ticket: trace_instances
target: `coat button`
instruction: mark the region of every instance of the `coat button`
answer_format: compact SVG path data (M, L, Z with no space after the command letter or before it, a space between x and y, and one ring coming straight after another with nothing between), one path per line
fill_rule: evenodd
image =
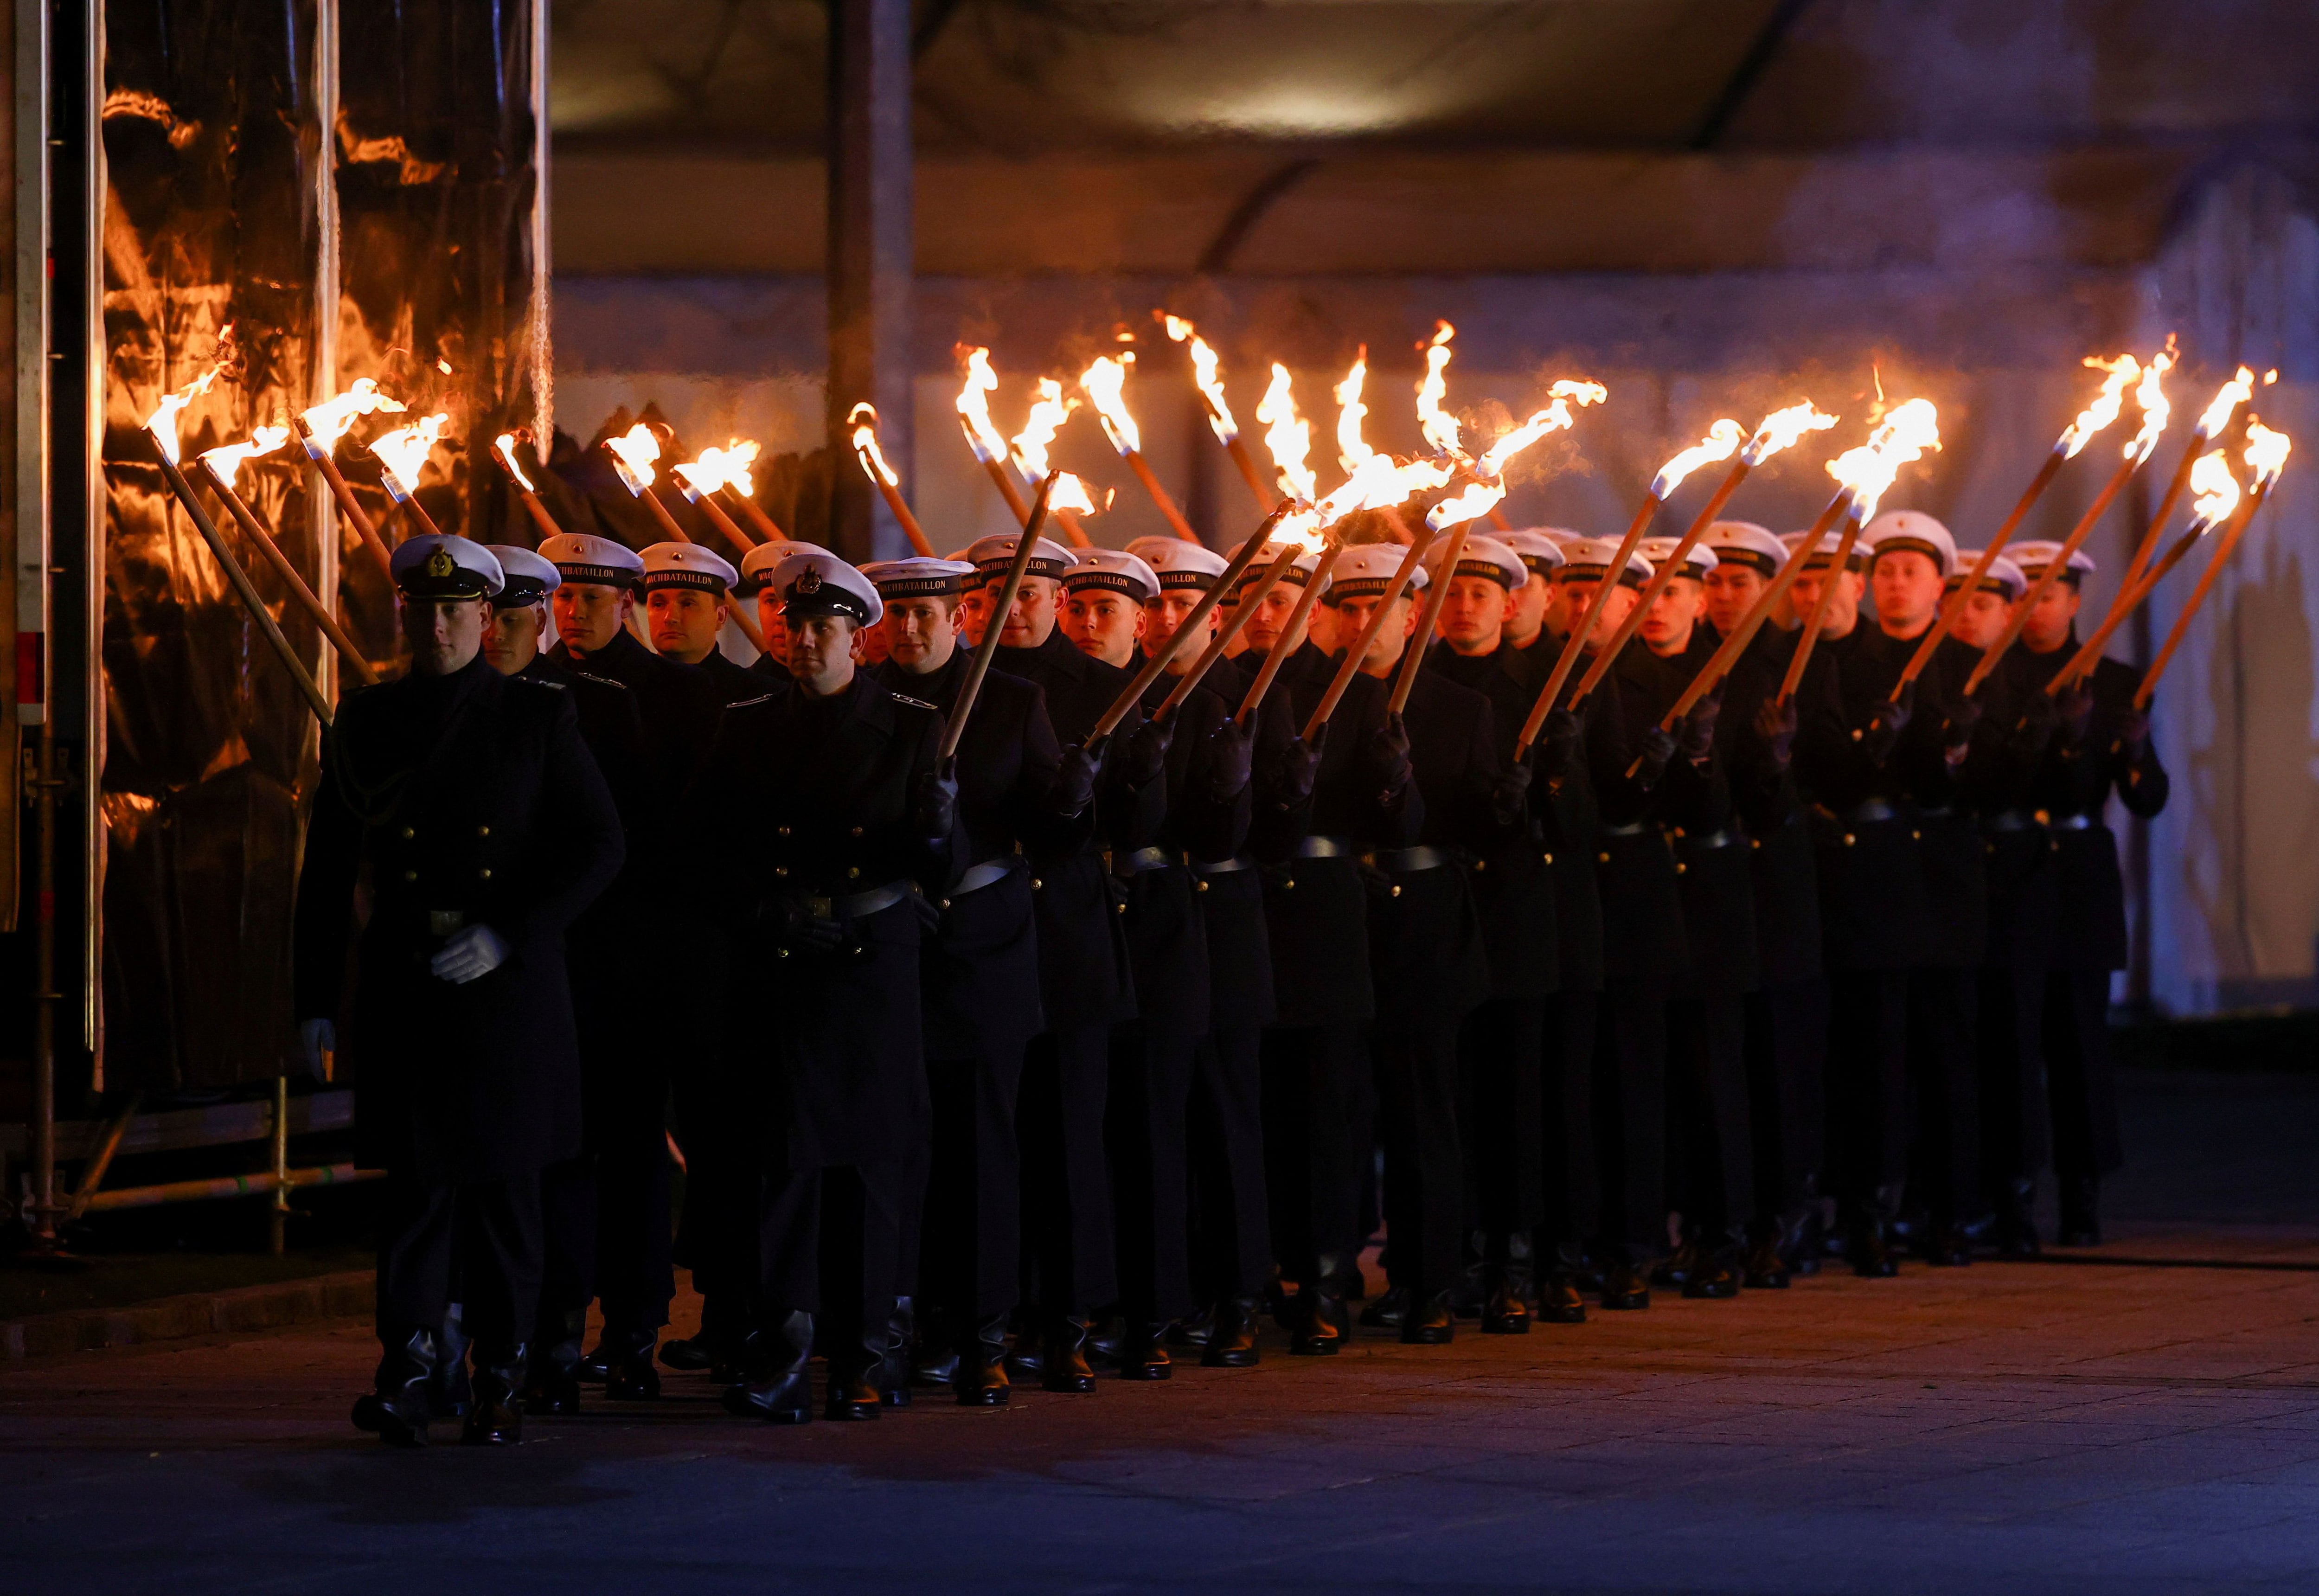
M791 834L790 826L786 825L779 825L777 828L777 836L787 837Z
M850 835L855 838L861 838L863 834L863 827L856 825L850 829Z
M786 948L777 949L777 958L785 959L790 956L790 950Z
M1921 840L1921 830L1912 829L1911 834L1912 840Z
M1486 869L1486 861L1478 860L1474 862L1473 868L1477 873Z
M415 835L415 828L406 825L400 829L400 836L406 841L413 839Z
M419 879L416 870L407 870L402 872L402 879L406 883L414 882Z
M1844 834L1843 842L1845 846L1849 847L1855 845L1856 839L1854 834Z
M940 900L940 906L945 910L949 909L952 906L952 900L946 897Z
M480 879L488 880L492 879L492 871L489 867L479 869L478 875Z
M1679 875L1687 873L1687 864L1678 861L1674 867L1675 873Z
M1390 896L1395 897L1402 895L1403 888L1398 884L1393 884L1390 888Z
M1205 879L1196 880L1196 891L1205 893L1210 890L1210 883Z
M1293 877L1284 880L1282 889L1286 891L1294 889L1296 883Z
M777 878L786 878L790 873L789 868L785 866L775 866L774 872Z
M1606 864L1611 861L1611 854L1607 851L1598 853L1598 861Z
M1761 839L1751 838L1749 843L1751 850L1755 851L1760 851L1762 844Z
M1127 906L1124 903L1115 906L1115 912L1123 915L1127 913Z
M1552 866L1555 857L1549 852L1541 854L1542 864Z
M850 879L858 879L861 873L858 867L849 867L846 871L846 877Z
M1041 890L1044 885L1042 879L1033 877L1031 881L1031 886L1033 890Z
M491 834L491 829L488 825L479 825L476 829L476 835L480 838L487 838Z

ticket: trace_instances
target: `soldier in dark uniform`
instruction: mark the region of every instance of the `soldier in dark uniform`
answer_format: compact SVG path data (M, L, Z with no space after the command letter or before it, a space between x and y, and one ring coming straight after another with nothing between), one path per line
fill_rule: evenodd
M2133 706L2142 682L2135 668L2106 656L2060 702L2039 706L2046 683L2080 645L2074 630L2082 582L2093 562L2080 551L2030 616L2020 638L2022 649L2037 664L2024 707L2033 716L2052 712L2054 726L2035 780L2035 807L2045 812L2053 846L2059 912L2042 1016L2054 1163L2060 1191L2062 1246L2092 1245L2099 1242L2099 1179L2122 1167L2123 1152L2107 1026L2111 975L2127 965L2128 945L2117 845L2104 814L2113 790L2128 813L2147 819L2163 811L2170 781L2157 756L2147 715ZM2032 582L2059 550L2034 543L2016 546L2016 558Z
M811 1419L809 1369L818 1316L828 1365L827 1417L868 1420L880 1414L904 1199L925 1155L928 1106L918 984L925 888L938 892L949 878L956 817L956 781L936 768L943 718L929 704L888 691L853 666L855 634L883 614L874 585L833 555L808 553L788 558L771 574L788 615L794 688L729 708L695 795L703 835L750 838L753 891L726 900L724 1111L753 1139L760 1168L759 1283L742 1381L725 1393L728 1411L787 1424Z
M771 589L766 580L771 571L792 553L828 553L818 545L773 538L746 552L739 567L740 578L734 590L737 596L756 603L760 630L766 641L767 652L745 668L754 675L781 687L790 681L787 662L787 630L778 593Z
M1106 748L1089 752L1083 744L1097 721L1129 684L1130 676L1075 647L1056 625L1070 552L1042 539L1010 613L991 619L1003 629L995 667L1042 688L1051 724L1064 748L1066 779L1078 784L1090 752L1101 762L1095 788L1095 825L1083 840L1063 846L1049 839L1029 854L1045 1028L1028 1050L1018 1114L1024 1174L1024 1231L1035 1279L1015 1352L1015 1367L1050 1391L1089 1392L1094 1380L1086 1357L1090 1314L1117 1299L1110 1184L1104 1137L1110 1030L1136 1011L1122 915L1103 855L1132 853L1154 838L1164 814L1166 737L1132 708ZM1002 581L1016 550L1015 534L978 540L968 552L987 585Z
M387 1171L380 1223L376 1330L384 1349L373 1393L356 1405L356 1422L397 1445L424 1444L429 1397L456 1255L477 1373L462 1439L489 1445L519 1438L518 1395L541 1280L539 1171L580 1150L579 1070L564 943L565 928L618 874L623 857L619 816L582 739L569 694L550 684L501 676L479 653L501 568L487 551L465 539L429 535L405 540L393 560L413 665L408 676L347 697L325 740L323 773L302 868L295 918L295 1004L302 1047L318 1059L347 1020L345 1059L356 1080L358 1163ZM367 874L372 897L348 974L357 878Z
M654 648L662 657L698 668L708 675L721 703L731 704L765 691L765 676L733 662L718 646L718 637L727 623L738 573L725 559L698 544L665 542L641 550L643 609Z
M551 664L537 648L559 573L552 564L519 546L487 546L505 573L483 647L486 662L501 674L558 684L573 700L582 733L620 815L627 860L613 884L572 924L566 939L580 1057L583 1145L582 1155L542 1172L545 1270L523 1400L528 1412L565 1415L577 1411L586 1309L601 1289L607 1322L596 1375L615 1400L648 1400L660 1394L652 1353L674 1292L671 1259L671 1168L663 1132L667 1086L631 987L638 961L650 956L654 906L650 871L668 817L666 795L646 748L633 694L618 681Z
M1007 1399L1006 1320L1020 1296L1018 1097L1027 1044L1042 1028L1038 951L1026 848L1050 853L1082 842L1092 826L1092 763L1074 761L1070 780L1039 688L996 670L985 675L957 753L962 848L939 900L941 921L923 950L922 988L932 1119L931 1159L916 1260L905 1238L903 1267L917 1266L921 1379L949 1384L961 1405L1002 1405ZM960 636L960 598L976 569L968 562L909 559L866 567L884 601L889 659L873 672L883 686L926 700L952 717L971 659Z

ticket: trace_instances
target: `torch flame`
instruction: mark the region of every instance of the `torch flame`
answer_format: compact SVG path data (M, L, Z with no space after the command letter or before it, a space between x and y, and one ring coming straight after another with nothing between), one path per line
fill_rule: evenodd
M997 379L990 363L988 348L961 344L954 347L965 368L964 383L954 404L970 446L979 461L986 464L1006 461L1008 446L992 420L988 408L988 395L997 388Z
M1607 390L1601 383L1565 379L1557 381L1549 389L1550 404L1495 440L1474 467L1476 476L1492 481L1502 475L1508 460L1552 432L1571 428L1575 422L1570 405L1575 401L1581 408L1607 401Z
M2193 490L2197 527L2203 532L2226 520L2238 505L2242 492L2229 467L2226 455L2219 449L2198 457L2191 472L2190 485Z
M180 459L176 417L195 400L208 391L226 368L226 362L221 360L208 371L175 392L163 395L156 410L147 418L145 425L152 433L171 463L176 464Z
M874 406L865 401L855 404L847 418L853 446L866 474L889 487L899 487L900 479L888 464L880 447L877 434L878 417ZM673 469L680 473L685 473L690 468L680 466Z
M1060 428L1080 403L1076 397L1067 397L1060 383L1053 378L1041 378L1038 383L1038 395L1027 415L1024 428L1013 438L1011 446L1017 466L1027 481L1036 483L1049 473L1049 447ZM1062 503L1058 508L1076 509L1073 504ZM1057 491L1061 491L1064 485L1059 482Z
M383 479L390 492L398 501L410 499L430 452L450 419L446 412L436 412L413 424L389 432L372 441L369 447L383 466Z
M2140 363L2129 352L2108 361L2096 356L2084 357L2083 365L2107 372L2097 398L2062 434L2059 445L2067 458L2074 458L2092 437L2113 423L2119 416L2126 389L2134 384L2140 374Z
M1890 411L1872 434L1868 442L1827 463L1827 472L1850 491L1853 502L1851 517L1863 523L1873 518L1878 502L1894 481L1900 467L1919 458L1926 448L1940 448L1936 408L1922 397L1910 400Z
M1196 383L1206 402L1211 428L1220 441L1228 446L1239 438L1240 429L1227 402L1216 354L1189 321L1164 311L1158 312L1171 340L1188 344Z
M1140 453L1140 431L1123 400L1123 386L1128 366L1134 358L1131 350L1115 356L1098 356L1080 376L1078 383L1092 402L1105 432L1121 455Z
M1343 381L1333 388L1333 396L1340 407L1337 432L1340 465L1349 473L1354 473L1376 455L1360 434L1367 410L1361 398L1367 373L1365 344Z
M753 488L749 477L749 466L758 454L758 446L752 440L732 439L727 447L705 446L696 461L672 465L670 473L682 480L689 499L694 500L720 488L728 488L744 497L753 497Z
M1105 489L1101 503L1096 502L1085 481L1068 472L1058 474L1056 482L1049 495L1048 504L1051 511L1066 511L1085 515L1097 514L1109 508L1114 497L1113 491Z
M1818 410L1809 400L1766 416L1742 452L1741 460L1751 468L1795 444L1807 432L1824 431L1833 427L1840 418Z
M328 455L359 416L375 412L404 413L408 407L381 392L374 378L356 378L346 392L301 412L312 438L311 448Z
M235 484L241 464L251 457L269 454L282 447L289 440L290 429L285 426L266 426L256 428L249 441L212 448L198 457L214 471L230 489Z
M2144 366L2136 392L2136 400L2143 419L2134 437L2125 446L2124 457L2138 464L2147 460L2164 433L2170 419L2171 406L2162 389L2162 374L2176 363L2173 339L2170 334L2166 347Z
M496 437L494 447L502 464L522 490L528 492L535 491L535 486L523 471L515 457L516 437L513 433L502 433Z
M1728 459L1737 452L1746 437L1738 423L1727 418L1715 420L1702 442L1679 453L1666 462L1654 479L1649 492L1653 499L1663 502L1685 478L1701 465Z
M1477 482L1471 484L1460 492L1439 502L1428 513L1426 519L1430 530L1439 532L1463 522L1477 519L1485 515L1505 497L1505 490L1502 482Z
M2237 407L2251 399L2255 379L2251 369L2242 365L2238 369L2235 377L2222 386L2199 419L2196 437L2201 442L2209 440L2226 428Z
M2269 428L2251 415L2247 426L2247 441L2243 453L2244 461L2254 477L2254 486L2267 491L2282 473L2292 445L2287 435Z
M755 440L734 437L729 439L724 453L724 487L743 498L753 498L753 464L761 454L761 446ZM710 448L702 452L703 465L716 451Z
M1463 459L1460 423L1441 406L1446 394L1446 367L1451 357L1449 344L1456 333L1453 325L1440 320L1429 344L1422 346L1427 370L1418 387L1416 406L1421 431L1428 444L1439 453Z
M1309 502L1317 496L1317 478L1308 463L1312 437L1311 424L1297 414L1290 373L1283 364L1273 362L1271 383L1256 410L1257 419L1268 426L1264 439L1275 463L1277 478L1292 497Z
M659 439L645 423L639 421L625 435L605 439L605 448L613 455L616 470L633 497L641 497L655 480L654 463L659 459L661 451Z

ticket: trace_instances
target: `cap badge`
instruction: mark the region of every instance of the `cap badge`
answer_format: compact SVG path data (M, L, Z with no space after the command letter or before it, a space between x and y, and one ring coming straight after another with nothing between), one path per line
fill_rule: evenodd
M440 579L450 577L457 567L448 547L438 546L429 557L425 567L426 573L430 578Z
M817 570L808 567L791 583L793 593L808 597L817 592L823 584L821 577Z

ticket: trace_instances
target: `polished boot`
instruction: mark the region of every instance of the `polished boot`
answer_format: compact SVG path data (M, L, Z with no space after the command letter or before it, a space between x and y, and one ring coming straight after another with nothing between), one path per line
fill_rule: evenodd
M1581 1292L1581 1276L1584 1270L1583 1249L1574 1243L1560 1243L1547 1250L1538 1277L1535 1298L1535 1315L1540 1321L1557 1324L1584 1324L1586 1321L1586 1310Z
M1952 1267L1969 1266L1972 1260L1972 1243L1965 1229L1952 1218L1936 1215L1923 1228L1919 1241L1919 1249L1926 1261L1936 1267Z
M585 1309L544 1317L541 1339L534 1342L522 1381L519 1401L523 1411L535 1416L570 1416L580 1411L580 1375L585 1321ZM609 1335L600 1344L600 1353L611 1344Z
M1210 1326L1200 1359L1201 1366L1212 1368L1244 1368L1256 1366L1259 1360L1258 1343L1259 1323L1259 1300L1252 1297L1226 1298L1210 1312Z
M749 1332L744 1314L734 1304L730 1294L719 1292L704 1297L700 1331L692 1338L672 1338L659 1346L658 1361L665 1367L681 1372L708 1371L717 1384L732 1384L739 1375L743 1348Z
M1889 1278L1899 1274L1899 1262L1893 1251L1891 1230L1898 1206L1895 1188L1879 1188L1871 1203L1856 1211L1847 1230L1845 1254L1855 1276L1865 1278Z
M1040 1368L1036 1377L1042 1390L1053 1393L1082 1394L1094 1393L1096 1384L1087 1355L1090 1326L1086 1319L1071 1315L1049 1321L1038 1348Z
M1693 1260L1682 1285L1682 1295L1692 1300L1728 1300L1737 1296L1741 1288L1741 1266L1744 1249L1740 1235L1736 1233L1702 1235L1693 1245Z
M727 1388L721 1401L728 1412L779 1424L804 1424L811 1420L810 1362L814 1334L813 1315L794 1311L782 1317L772 1328L752 1334L746 1345L747 1366L740 1381Z
M1165 1325L1132 1321L1123 1325L1112 1356L1122 1378L1137 1381L1164 1381L1172 1378L1172 1363L1165 1345Z
M427 1445L429 1417L429 1391L438 1357L438 1332L429 1327L400 1333L385 1347L374 1376L374 1391L356 1400L351 1417L356 1428L376 1434L387 1444L412 1448Z
M2034 1176L2017 1177L2007 1182L1998 1197L1990 1240L2000 1258L2016 1259L2038 1258L2042 1251L2035 1218L2036 1180Z
M485 1357L479 1354L474 1383L474 1401L462 1428L461 1443L467 1446L512 1446L519 1443L522 1411L517 1397L528 1363L528 1347L519 1343Z
M454 1302L447 1310L444 1324L437 1338L438 1356L429 1393L429 1411L432 1416L464 1418L472 1406L473 1392L467 1360L472 1339L465 1334L462 1304Z
M1647 1267L1622 1254L1612 1258L1603 1271L1600 1297L1601 1305L1607 1310L1641 1310L1649 1308L1651 1276Z
M1529 1236L1518 1232L1502 1239L1498 1250L1501 1256L1491 1270L1491 1289L1481 1315L1481 1329L1484 1334L1502 1335L1528 1334L1530 1325L1534 1295L1534 1261Z
M1319 1258L1309 1279L1302 1285L1290 1321L1292 1356L1332 1356L1339 1352L1350 1332L1349 1312L1346 1300L1347 1276L1354 1268L1353 1260L1343 1254L1323 1254Z
M952 1356L953 1371L948 1382L955 1393L958 1405L988 1407L1007 1405L1011 1387L1006 1368L1006 1318L1000 1313L976 1326L973 1340L961 1344Z
M865 1328L854 1344L832 1348L827 1360L825 1418L835 1421L864 1421L879 1420L887 1402L884 1381L889 1343L889 1325L881 1323Z
M1812 1197L1790 1215L1778 1244L1782 1257L1787 1261L1791 1276L1807 1277L1818 1275L1828 1249L1827 1223L1821 1201Z
M879 1378L886 1404L898 1408L911 1405L911 1350L915 1330L915 1316L913 1298L898 1296L883 1338Z
M1449 1290L1452 1314L1458 1319L1477 1320L1483 1316L1490 1298L1489 1238L1486 1231L1476 1230L1469 1232L1465 1240L1462 1266Z
M1671 1253L1650 1270L1649 1282L1652 1285L1664 1288L1687 1286L1701 1260L1701 1250L1698 1243L1687 1231L1683 1239Z
M1422 1298L1412 1294L1398 1329L1398 1340L1403 1345L1424 1346L1448 1345L1455 1338L1455 1321L1451 1292L1445 1291Z
M1753 1228L1754 1240L1745 1258L1741 1272L1742 1285L1748 1290L1787 1289L1791 1285L1791 1271L1780 1244L1786 1227L1775 1222L1758 1222Z
M599 1353L609 1349L613 1355L606 1368L605 1397L617 1401L658 1401L662 1394L661 1378L652 1361L659 1333L656 1328L632 1328L622 1331L616 1337L609 1328L600 1341Z
M2101 1231L2098 1218L2098 1178L2091 1176L2068 1176L2060 1182L2061 1216L2056 1245L2066 1247L2089 1247L2101 1244Z
M1012 1380L1038 1384L1043 1379L1044 1357L1039 1328L1040 1317L1033 1313L1023 1316L1006 1359L1007 1371Z
M1364 1308L1358 1317L1359 1325L1368 1328L1399 1329L1410 1310L1410 1294L1405 1287L1392 1285Z
M1218 1322L1219 1308L1212 1303L1199 1309L1193 1314L1170 1325L1166 1335L1166 1345L1174 1349L1203 1349L1208 1346Z
M1264 1311L1273 1319L1277 1328L1293 1335L1297 1326L1302 1287L1296 1294L1288 1291L1286 1283L1277 1270L1271 1279L1267 1282L1263 1294Z

